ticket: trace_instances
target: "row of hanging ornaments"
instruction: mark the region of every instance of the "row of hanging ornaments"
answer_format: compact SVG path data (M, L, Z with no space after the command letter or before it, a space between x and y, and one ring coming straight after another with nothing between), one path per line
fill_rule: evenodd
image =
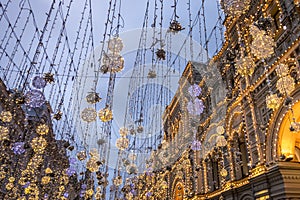
M108 42L108 47L109 53L104 52L102 60L102 64L99 70L104 74L109 73L107 72L116 73L122 71L124 67L124 58L120 54L124 46L122 39L118 37L113 37ZM81 117L83 121L90 123L91 122L96 121L97 117L97 111L93 108L89 107L84 109L81 113ZM107 107L99 111L98 116L102 122L107 122L113 119L113 115L112 111ZM94 92L90 92L86 97L86 101L91 104L95 104L101 101L101 98L98 93ZM174 19L170 24L169 30L174 33L184 30L179 22ZM161 49L156 50L156 53L158 60L165 60L166 54L165 50ZM157 74L150 74L156 72L150 72L149 78L155 78ZM141 132L142 127L138 127L138 132Z
M109 52L107 53L104 52L102 60L102 64L100 68L100 71L104 74L108 72L113 73L121 72L124 67L124 59L120 54L123 48L123 43L120 37L113 37L115 38L111 38L108 42L108 48ZM96 121L97 115L95 108L89 107L87 108L86 108L81 112L81 116L82 120L88 123L95 121ZM111 110L107 107L98 112L99 119L103 122L107 122L112 120L113 119L113 115L112 110ZM102 99L97 92L90 92L86 97L86 101L90 104L95 104L101 101Z

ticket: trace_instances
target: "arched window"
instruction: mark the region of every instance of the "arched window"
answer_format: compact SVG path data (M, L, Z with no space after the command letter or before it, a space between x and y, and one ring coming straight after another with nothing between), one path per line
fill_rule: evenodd
M246 178L244 177L248 176L249 172L248 163L249 162L248 155L247 147L245 139L245 134L246 133L242 132L239 137L238 142L239 150L241 154L241 161L240 165L242 174L242 178Z

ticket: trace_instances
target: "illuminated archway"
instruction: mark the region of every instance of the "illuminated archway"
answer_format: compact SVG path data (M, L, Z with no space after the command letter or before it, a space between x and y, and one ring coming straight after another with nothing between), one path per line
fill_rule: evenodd
M291 122L293 118L293 116L298 123L300 120L300 102L298 102L293 105L293 114L291 110L288 110L284 116L281 123L278 134L278 148L277 155L283 155L287 158L288 158L299 161L299 156L296 156L296 148L299 147L300 137L300 132L296 133L290 130Z
M270 120L267 132L266 149L266 162L273 162L280 159L286 158L291 159L293 158L293 161L300 161L300 133L297 133L290 131L290 127L293 116L298 123L300 120L300 89L296 89L292 95L293 101L292 105L293 115L290 109L282 104L279 109L274 112ZM284 157L280 156L284 155Z
M184 185L180 182L178 182L175 187L173 191L174 191L173 198L173 200L183 200L184 198Z

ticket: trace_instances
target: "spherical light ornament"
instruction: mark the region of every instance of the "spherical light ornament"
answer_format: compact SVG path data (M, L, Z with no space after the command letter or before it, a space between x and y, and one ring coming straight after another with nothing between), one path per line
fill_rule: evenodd
M48 176L44 176L43 178L42 176L41 182L43 185L47 185L50 181L52 179Z
M202 145L200 141L199 140L195 140L192 142L191 149L194 151L200 151L202 149Z
M44 95L41 91L37 90L32 90L28 91L25 95L25 104L30 107L33 108L38 108L45 104L45 99Z
M129 132L127 128L125 127L123 127L119 129L119 133L121 137L126 137L127 136Z
M278 65L277 64L276 71L276 72L279 77L283 77L289 75L289 69L288 65L281 63Z
M7 140L9 140L9 129L6 127L0 125L0 141Z
M116 142L116 147L120 150L124 150L128 148L129 144L129 140L127 138L123 137L119 138L118 138Z
M222 126L218 126L216 130L219 135L222 135L225 131L224 127Z
M24 143L25 142L17 142L15 143L14 143L11 149L13 150L14 154L19 155L23 154L24 152L25 154Z
M192 102L193 101L188 102L187 108L188 112L192 115L199 115L203 113L204 109L203 101L197 98Z
M222 0L221 3L223 9L226 14L233 17L236 16L236 17L241 15L246 12L249 8L250 6L251 0Z
M115 186L120 186L122 183L122 177L121 176L117 176L114 180L113 178L113 182Z
M200 95L202 91L201 87L199 85L195 84L194 84L192 85L188 88L188 91L189 93L192 97L196 97Z
M240 75L244 77L247 76L251 76L253 73L255 68L255 64L251 56L247 55L249 56L243 56L239 59L236 62L235 66L237 70L237 71Z
M260 34L258 35L253 35L254 38L250 47L251 48L251 52L259 59L265 59L270 57L274 52L274 47L276 46L274 41L273 38L266 34Z
M280 105L282 100L275 94L271 94L267 96L266 99L266 104L269 109L273 109L274 110L278 109Z
M36 130L37 134L42 135L48 134L49 130L49 128L46 124L42 124L38 126L37 126Z
M219 135L218 137L217 135L216 144L218 147L225 147L227 144L227 142L224 136L223 135Z
M117 72L121 72L119 71L123 70L124 66L124 58L120 55L112 53L108 54L104 54L102 59L103 65L108 67L109 69L107 70L112 70L110 71L114 73Z
M264 31L259 29L256 25L252 24L250 27L250 34L254 37L258 36L261 37L262 37L263 34L264 36L265 32Z
M281 77L277 82L276 87L279 91L280 93L289 95L295 88L295 86L294 79L290 76L283 76L285 77Z
M120 53L118 52L122 51L123 47L124 47L122 39L118 37L113 37L115 38L111 38L108 42L108 48L111 52L116 53Z
M44 151L47 145L47 142L45 138L41 137L36 137L34 138L33 138L31 142L31 146L34 151L34 152L39 153L44 153Z
M98 114L101 121L103 122L107 122L112 120L113 118L113 114L111 110L107 108L100 110Z
M0 119L1 121L6 122L8 123L12 121L12 115L10 111L2 111L0 115Z
M98 160L93 157L89 159L86 165L86 166L89 171L94 172L98 171L99 167Z
M142 133L144 131L144 127L141 125L140 124L137 128L137 133Z
M223 178L227 177L228 173L226 169L223 168L220 172L220 174Z
M47 83L45 79L44 78L39 76L35 76L32 80L32 85L34 88L41 89L45 87Z
M95 109L93 108L85 108L81 113L81 117L83 121L90 123L91 122L96 121L97 115L97 113Z

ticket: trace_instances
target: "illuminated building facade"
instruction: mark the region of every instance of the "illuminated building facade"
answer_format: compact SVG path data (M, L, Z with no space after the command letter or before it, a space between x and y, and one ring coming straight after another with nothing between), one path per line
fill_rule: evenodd
M299 1L293 0L275 0L253 1L246 5L247 1L224 1L222 3L227 16L224 22L226 29L225 36L226 40L222 48L209 64L189 63L186 68L180 81L180 86L172 102L166 109L164 117L164 139L159 148L153 152L150 160L154 172L148 172L140 175L136 182L139 193L138 199L227 199L247 200L262 199L300 199L300 85L300 73L299 69L300 57L300 8ZM190 113L188 102L194 102L197 98L203 103L199 113ZM213 77L210 73L209 68L213 74L216 67L220 73L222 84L217 81L211 84ZM194 96L186 92L195 84L201 88L201 92ZM241 7L233 7L234 3L245 6L244 10L235 10Z

